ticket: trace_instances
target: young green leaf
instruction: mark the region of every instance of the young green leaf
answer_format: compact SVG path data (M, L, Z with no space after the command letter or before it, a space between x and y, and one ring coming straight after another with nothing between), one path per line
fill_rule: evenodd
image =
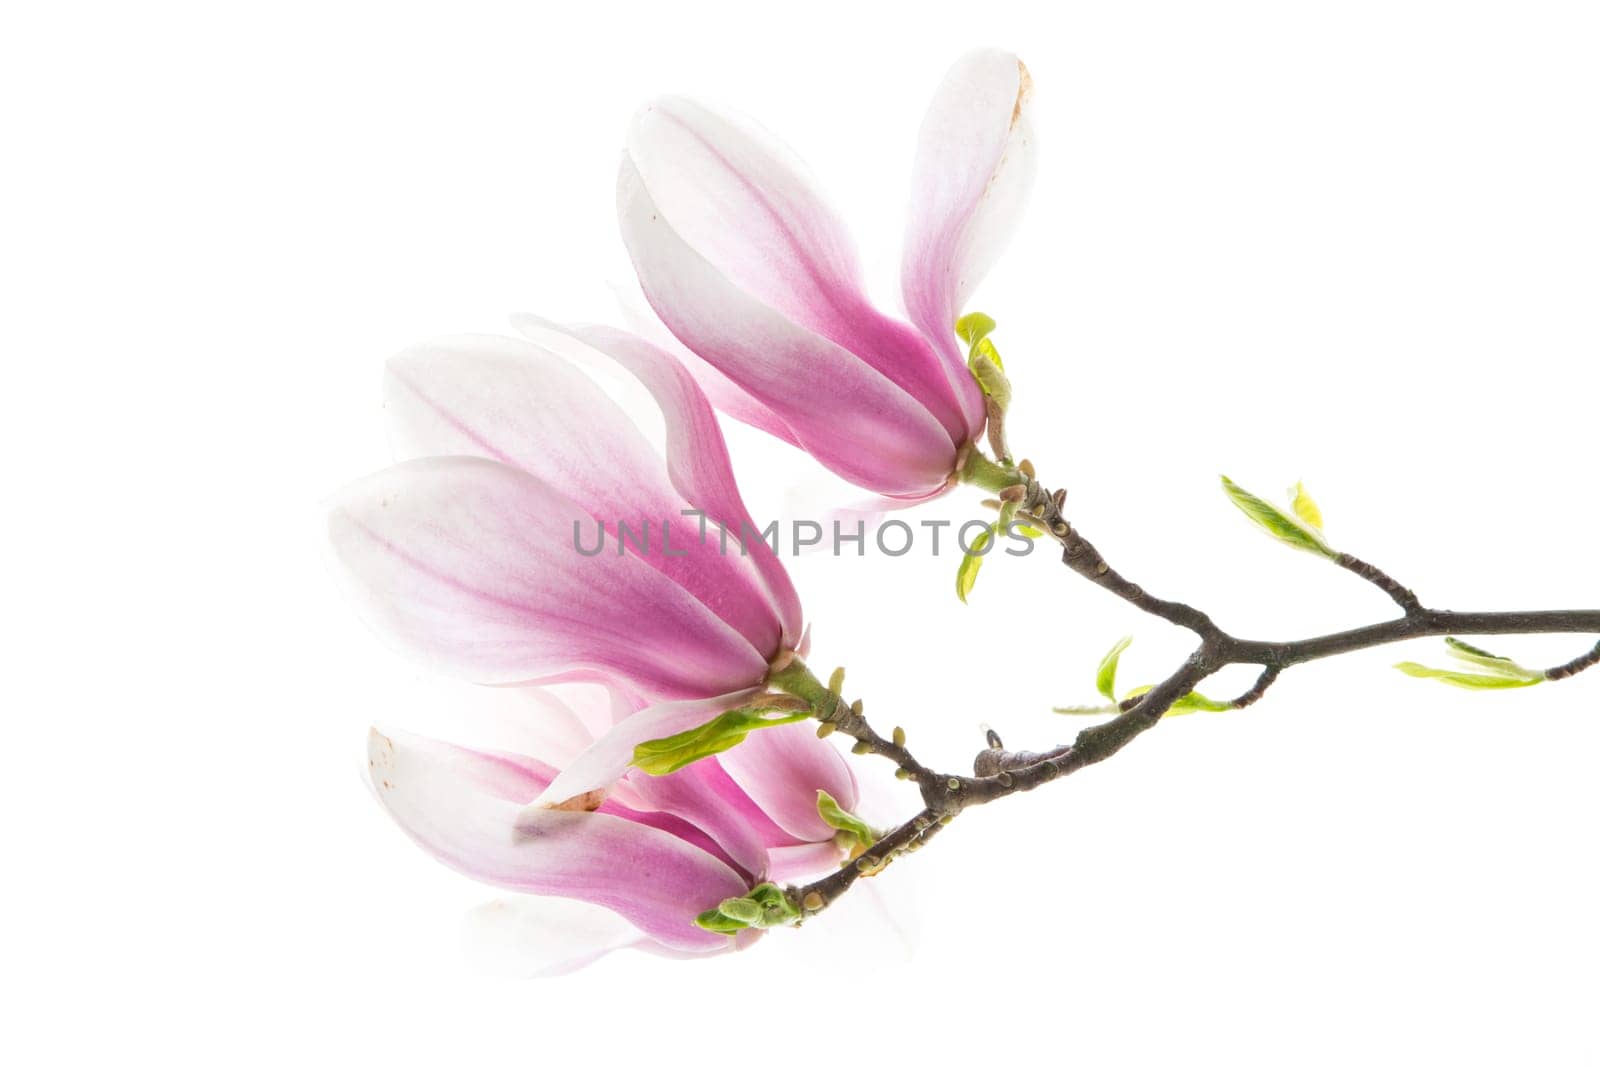
M807 712L793 712L773 718L768 714L783 709L750 707L731 710L702 725L680 733L640 743L634 748L633 765L653 776L668 775L696 761L733 748L740 743L754 730L796 722L809 717Z
M1467 673L1428 667L1424 665L1408 661L1395 664L1396 668L1411 677L1433 679L1461 688L1481 690L1520 688L1538 684L1545 679L1541 677L1520 677L1501 674Z
M1198 711L1209 712L1222 712L1236 709L1232 702L1215 700L1197 692L1191 691L1174 701L1165 714L1165 718L1193 713ZM1144 685L1129 691L1123 698L1124 702L1143 695L1151 690L1154 686Z
M1319 532L1323 531L1323 518L1319 507L1304 487L1303 482L1298 482L1292 491L1291 500L1292 508L1296 516L1308 527Z
M956 580L956 590L959 598L964 604L973 587L998 523L992 525L975 539L959 565Z
M979 312L974 312L959 318L954 326L957 334L968 343L967 366L988 401L1002 413L1009 407L1012 393L1010 384L1004 372L1004 365L998 350L988 336L997 326L993 319ZM1003 455L1003 445L996 443L997 455Z
M1197 692L1192 691L1175 701L1166 713L1167 717L1189 714L1196 712L1222 712L1234 710L1234 705L1230 702L1213 700Z
M1115 684L1120 656L1131 644L1132 638L1130 634L1119 640L1103 658L1097 670L1096 681L1097 691L1108 700L1115 701Z
M839 831L853 835L857 843L864 848L870 848L877 840L876 834L869 825L853 814L843 810L832 796L820 788L817 792L817 806L818 814L826 824Z
M1532 682L1544 679L1544 672L1523 667L1507 657L1499 656L1488 652L1452 637L1446 637L1447 653L1457 659L1468 663L1500 676L1520 679Z
M1222 476L1221 481L1226 492L1236 507L1259 526L1282 543L1301 550L1311 552L1333 560L1338 555L1325 541L1319 531L1296 520L1275 506L1243 489L1226 476Z
M997 327L996 321L982 312L971 312L959 318L955 324L955 331L970 347L978 344Z

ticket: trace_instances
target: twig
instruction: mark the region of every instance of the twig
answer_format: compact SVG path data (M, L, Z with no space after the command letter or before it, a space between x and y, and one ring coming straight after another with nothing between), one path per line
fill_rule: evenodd
M1600 641L1588 652L1565 664L1545 671L1545 679L1552 681L1558 681L1572 676L1600 663Z
M1334 561L1385 591L1405 613L1401 618L1354 629L1299 640L1267 641L1240 639L1224 631L1206 613L1188 604L1154 597L1113 569L1091 542L1076 532L1060 513L1065 493L1045 491L1026 470L1016 476L1025 488L1023 515L1062 545L1064 565L1146 613L1197 633L1202 643L1177 671L1142 696L1121 702L1116 717L1081 730L1072 743L1040 753L1006 751L993 731L974 761L974 775L941 774L924 766L905 748L901 732L886 741L866 722L859 702L851 705L813 679L779 687L806 698L824 724L857 739L856 752L882 755L896 762L900 775L917 781L925 810L894 829L838 873L787 891L806 916L823 910L863 874L879 872L894 856L917 848L966 809L1029 790L1111 757L1156 723L1200 682L1229 664L1255 664L1264 668L1252 686L1229 704L1238 709L1258 702L1284 670L1302 663L1420 637L1460 634L1600 633L1600 610L1513 612L1457 612L1424 608L1416 594L1375 566L1345 554ZM1544 673L1551 680L1567 678L1600 662L1599 642L1589 653Z

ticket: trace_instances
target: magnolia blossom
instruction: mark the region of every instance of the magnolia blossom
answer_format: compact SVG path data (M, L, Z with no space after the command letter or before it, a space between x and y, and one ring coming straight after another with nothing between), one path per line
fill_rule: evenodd
M986 418L984 396L968 370L953 329L965 301L992 263L1014 227L1034 173L1027 71L1011 53L983 49L964 56L946 75L924 119L915 163L901 283L912 326L878 311L867 297L854 244L794 154L748 119L684 98L659 98L634 118L620 172L618 200L622 232L646 298L661 321L691 354L683 355L716 403L730 414L804 449L837 474L874 492L908 502L938 494L952 484L967 448L981 436Z
M668 356L624 334L597 329L593 337L654 397L665 429L663 455L593 379L544 347L523 340L476 336L452 338L416 347L390 360L386 378L387 408L400 464L346 488L333 502L328 527L335 557L362 615L391 644L445 672L482 684L594 679L619 687L641 703L734 698L762 686L771 663L801 647L804 620L793 586L771 547L757 537L724 550L717 537L701 537L701 516L736 531L754 526L738 493L713 411L688 374ZM589 555L577 543L602 529L610 536L603 551ZM619 536L625 527L647 541Z
M377 795L409 834L453 867L496 885L602 903L668 949L699 953L729 940L693 926L694 915L771 877L787 877L836 863L835 830L818 814L819 789L850 810L856 803L855 780L837 752L802 724L759 728L735 749L656 779L630 768L637 743L681 733L761 695L773 666L787 664L805 644L800 605L786 572L766 541L700 536L712 521L738 532L753 525L738 493L712 409L686 370L667 354L617 330L547 328L549 336L624 371L655 405L665 439L659 451L591 377L540 344L494 337L458 337L413 348L389 362L386 403L401 464L343 490L328 515L333 554L362 613L392 644L444 671L476 682L508 685L575 680L601 682L615 693L611 721L562 753L476 751L398 735L374 735L369 762ZM604 551L588 555L576 542L586 524L612 536ZM625 529L658 531L653 542L619 536Z
M701 929L694 916L767 880L803 877L835 866L842 856L832 828L816 817L817 790L824 790L844 804L855 805L855 783L842 758L803 727L778 727L755 733L737 758L707 758L669 776L655 778L634 771L612 784L605 796L565 810L530 806L574 752L573 738L594 740L591 726L561 702L547 696L529 710L546 719L538 751L483 751L391 731L369 734L368 772L375 795L404 831L438 860L475 879L515 892L572 898L606 907L629 921L640 932L636 945L662 953L698 955L746 945L760 933L746 930L734 937ZM809 804L810 819L794 819L801 804Z

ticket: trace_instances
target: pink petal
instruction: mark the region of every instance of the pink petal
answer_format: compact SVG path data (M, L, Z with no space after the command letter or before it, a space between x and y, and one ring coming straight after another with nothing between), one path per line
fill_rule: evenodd
M768 871L767 851L754 823L737 808L726 804L714 778L723 773L713 757L690 765L670 775L652 776L636 771L627 779L634 795L654 809L684 819L709 836L736 866L754 882L762 880Z
M721 372L684 346L661 322L649 305L635 279L632 287L613 286L624 325L632 332L668 352L690 372L715 409L773 436L796 448L802 448L790 429L770 410Z
M817 790L826 790L845 810L853 810L859 801L854 775L833 744L816 737L813 725L803 722L755 731L742 744L717 756L729 776L783 829L804 841L831 841L835 832L817 813Z
M717 951L730 947L730 939L695 927L694 916L723 899L746 892L747 884L722 861L671 834L619 818L592 812L524 811L501 794L510 774L502 761L440 743L397 734L392 739L373 731L369 738L369 772L376 795L403 830L441 862L479 881L518 891L583 900L609 907L666 947L687 951Z
M346 488L336 499L329 516L329 537L357 606L372 626L399 648L448 673L485 683L511 683L587 673L607 675L654 699L680 699L744 689L766 677L766 656L677 584L636 557L607 551L584 557L573 547L574 524L589 520L586 511L526 472L473 457L441 457L404 463Z
M957 444L966 440L968 426L938 358L918 332L877 312L865 295L856 250L844 226L819 192L803 164L789 149L747 118L721 112L694 100L670 97L657 100L637 113L630 129L627 151L656 205L682 239L734 285L806 328L848 350L906 390L938 418Z
M608 787L628 772L632 764L634 749L638 744L683 732L704 724L723 712L739 706L762 691L758 686L708 699L656 704L621 721L565 767L533 802L534 807L551 807L583 794ZM756 730L757 735L783 728Z
M624 331L601 325L572 326L570 334L618 362L643 383L658 403L666 422L668 477L686 501L737 536L727 560L749 559L758 572L784 627L784 647L794 649L803 629L802 608L793 584L770 544L753 531L759 529L749 515L735 481L724 439L711 406L686 368L666 352Z
M672 445L673 480L666 462L604 391L582 371L542 347L524 340L487 336L459 336L416 346L389 361L386 377L386 405L400 458L434 455L478 455L523 468L581 505L612 534L607 543L615 547L619 520L636 533L648 525L648 549L629 549L695 595L768 657L778 651L783 623L798 633L800 607L791 587L776 597L771 588L788 578L736 553L723 553L717 539L702 540L698 521L682 514L687 507L710 508L684 496L672 483L681 467L705 472L702 483L720 466L726 474L715 505L728 510L730 501L743 513L719 432L710 438L678 434ZM594 544L599 532L591 522L584 529L585 544ZM665 526L670 526L670 553L661 542Z
M685 344L773 411L792 431L796 439L824 465L859 485L888 495L927 492L943 483L954 466L955 446L943 426L912 396L837 344L800 326L739 288L681 238L657 208L630 161L624 159L619 180L619 211L625 240L646 297L666 325Z
M1030 112L1031 79L1015 54L985 48L966 54L951 68L935 94L923 122L913 174L910 215L905 239L902 277L904 298L913 322L945 353L953 382L966 382L962 392L970 426L983 425L982 395L971 382L952 329L969 296L1002 250L1019 219L1036 171Z
M808 880L837 870L845 854L832 840L769 849L769 861L768 878L776 882L796 882Z

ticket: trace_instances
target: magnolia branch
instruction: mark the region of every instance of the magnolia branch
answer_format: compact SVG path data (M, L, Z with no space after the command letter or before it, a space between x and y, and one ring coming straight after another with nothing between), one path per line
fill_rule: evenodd
M1109 758L1154 726L1202 681L1230 664L1258 665L1263 669L1253 685L1227 705L1238 709L1257 702L1285 670L1303 663L1426 636L1600 633L1600 610L1509 612L1459 612L1426 608L1411 590L1375 566L1348 554L1329 555L1333 563L1379 588L1404 611L1401 617L1355 629L1297 640L1267 641L1239 638L1223 630L1205 612L1185 603L1157 598L1124 577L1061 514L1065 493L1044 490L1025 463L1018 474L1023 491L1018 515L1062 545L1062 562L1071 570L1149 615L1194 632L1201 639L1197 648L1170 676L1147 692L1113 706L1118 713L1108 721L1082 729L1072 743L1041 753L1007 751L994 731L988 733L988 746L975 757L973 775L938 773L919 763L905 746L902 730L887 741L867 723L860 701L848 705L839 693L840 672L823 697L817 682L805 693L775 676L774 684L811 702L824 734L837 730L857 739L855 751L888 757L898 765L897 774L918 784L925 807L917 815L889 831L842 869L822 879L785 891L803 917L822 911L862 877L878 873L896 857L915 850L966 809L1029 790ZM1558 681L1600 663L1599 643L1572 661L1538 673L1543 680Z

